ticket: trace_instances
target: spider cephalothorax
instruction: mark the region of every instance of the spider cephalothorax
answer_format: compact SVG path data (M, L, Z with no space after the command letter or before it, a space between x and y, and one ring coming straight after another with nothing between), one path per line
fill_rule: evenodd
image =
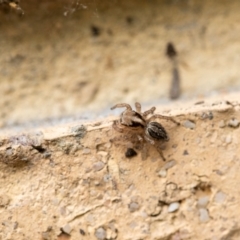
M141 106L139 102L135 103L136 111L133 110L129 104L123 103L117 104L110 109L112 110L116 108L121 108L125 107L127 109L121 113L119 120L114 121L113 128L117 131L122 133L124 132L130 135L129 137L130 141L140 143L140 145L144 145L145 142L149 142L150 144L155 145L163 160L165 159L159 146L157 143L160 143L164 141L168 141L169 139L167 132L161 124L152 120L159 118L170 120L175 123L178 124L177 122L170 117L165 116L157 114L153 114L156 108L154 107L142 113L141 110Z
M131 106L130 105L125 103L120 103L122 104L117 104L110 109L112 110L116 108L121 108L125 107L127 109L121 113L120 118L119 120L115 121L113 126L117 131L122 132L122 130L124 126L127 127L134 129L141 128L145 128L147 124L146 120L146 116L154 112L155 111L155 107L154 107L147 111L143 113L141 113L141 106L139 103L135 103L136 111L132 110Z

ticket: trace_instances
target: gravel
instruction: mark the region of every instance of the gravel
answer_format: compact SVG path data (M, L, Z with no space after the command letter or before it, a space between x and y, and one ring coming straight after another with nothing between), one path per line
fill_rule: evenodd
M177 162L175 160L171 160L167 162L166 162L164 166L163 167L164 170L167 170L171 168L175 165L176 165Z
M65 226L61 228L62 231L67 234L70 235L70 234L72 230L71 226L68 224L65 225Z
M238 127L240 123L237 119L233 118L228 122L228 126L230 127L237 128Z
M220 128L224 128L226 125L225 126L225 122L226 121L222 120L218 123L218 125Z
M183 125L185 125L183 126L190 129L194 129L196 125L195 123L189 120L186 120Z
M168 208L168 212L170 213L174 212L178 210L180 206L180 203L178 202L174 202L170 204Z
M208 210L205 208L200 208L199 211L199 218L200 222L205 223L203 222L208 222L210 220Z
M197 204L197 205L199 208L203 208L206 207L209 201L209 197L207 196L203 196L199 198Z
M128 206L130 212L134 212L137 211L140 207L138 203L136 202L131 202Z
M95 171L99 171L103 169L105 165L102 161L99 161L93 164L93 170Z
M224 202L226 198L226 194L220 191L218 192L217 192L214 198L215 202L219 203L223 203Z
M95 235L98 240L102 240L106 239L106 230L103 228L101 227L97 229L96 228Z

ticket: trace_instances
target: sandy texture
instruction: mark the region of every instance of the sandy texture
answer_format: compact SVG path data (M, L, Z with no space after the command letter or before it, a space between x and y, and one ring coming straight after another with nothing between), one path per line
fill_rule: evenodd
M63 127L54 127L3 138L1 142L0 153L1 157L0 190L0 214L1 218L0 239L119 239L123 240L152 239L159 240L196 239L239 239L239 190L238 186L240 166L239 137L240 109L238 101L210 101L197 103L190 108L174 109L168 113L182 124L177 126L170 122L161 121L170 136L170 140L165 146L163 152L167 160L163 162L156 150L150 146L147 159L143 161L140 152L134 157L130 159L125 157L126 147L113 144L109 140L120 135L111 128L112 120L85 124L69 124Z
M0 240L27 240L31 239L52 240L185 240L240 240L239 176L240 166L239 130L240 116L239 98L240 74L239 62L240 0L211 0L178 0L71 1L28 0L20 2L21 9L12 0L0 0L0 193ZM128 133L120 134L112 129L112 124L122 109L110 111L110 107L121 102L133 103L140 101L145 109L157 105L157 112L174 118L182 124L178 126L169 121L161 121L171 139L162 145L165 163L153 146L149 145L147 149L135 146L136 157L131 149L125 157L127 149L130 145ZM180 77L181 98L173 102L168 99L173 76ZM171 41L178 55L166 56L166 48ZM171 95L178 95L174 88Z

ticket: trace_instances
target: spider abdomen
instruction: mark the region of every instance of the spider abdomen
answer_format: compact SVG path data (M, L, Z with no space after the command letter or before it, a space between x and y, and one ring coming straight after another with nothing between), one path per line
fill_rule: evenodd
M156 122L150 122L147 126L146 131L149 136L154 139L166 141L170 140L169 139L166 131L160 123Z

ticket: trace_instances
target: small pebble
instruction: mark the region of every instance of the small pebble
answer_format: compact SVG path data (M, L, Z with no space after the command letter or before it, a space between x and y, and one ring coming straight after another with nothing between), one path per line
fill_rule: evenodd
M199 211L199 218L200 222L205 222L209 221L210 218L209 217L208 210L205 208L200 208Z
M224 202L226 198L226 194L220 191L218 192L217 192L214 198L215 202L220 203Z
M83 149L83 152L81 153L86 154L90 154L91 152L92 151L88 148Z
M102 227L98 228L95 232L95 235L98 240L102 240L106 239L106 230L103 228Z
M106 143L105 146L108 150L111 146L112 145L110 141L109 143Z
M99 171L103 169L105 165L102 161L99 161L93 164L93 170L95 171Z
M164 178L167 176L167 171L165 169L161 169L158 173L158 176Z
M147 214L150 216L157 216L161 211L162 210L162 206L159 206L159 201L158 196L151 196L148 200L147 204L145 205L146 207L145 209Z
M79 231L81 235L85 236L86 234L84 230L82 229L79 230Z
M108 182L112 180L112 176L109 174L105 174L103 177L103 181L106 182Z
M70 234L72 230L71 226L68 224L65 225L65 226L61 228L62 232L66 233L66 234L70 235Z
M14 222L13 227L14 230L18 228L18 222Z
M186 150L184 150L183 155L189 155L188 151Z
M83 138L85 136L86 132L86 127L83 125L77 125L79 126L75 126L71 128L71 132L75 135L74 136L81 138Z
M43 232L42 235L42 239L45 240L50 240L50 236L49 232Z
M177 162L174 160L169 160L171 161L167 161L163 167L163 169L167 170L171 168L176 165Z
M170 204L168 208L168 211L169 213L177 211L179 209L180 203L178 202L174 202Z
M140 207L138 203L136 202L131 202L128 206L130 212L134 212L137 211Z
M214 117L212 112L209 112L208 115L209 120L212 120Z
M198 203L197 204L199 208L203 208L206 207L209 201L209 197L207 196L203 196L198 199Z
M193 104L198 105L205 103L204 102L204 101L199 101Z
M226 126L224 120L221 120L218 124L218 125L220 128L224 128Z
M183 125L187 128L194 129L196 125L194 122L187 120L186 120Z
M230 127L237 128L238 127L240 123L237 119L234 118L232 119L228 122L228 126Z
M227 135L225 141L227 144L231 143L232 142L232 138L231 135Z
M56 206L58 206L60 201L59 200L58 198L54 198L52 201L52 204Z
M128 148L125 153L125 157L127 158L131 158L137 155L137 152L132 148Z
M207 119L212 120L213 119L213 115L212 112L208 112L208 113L203 112L201 118L203 119Z
M98 151L97 154L101 156L105 157L109 154L107 152L103 151Z
M7 148L6 153L6 155L12 155L13 153L13 152L12 148Z

